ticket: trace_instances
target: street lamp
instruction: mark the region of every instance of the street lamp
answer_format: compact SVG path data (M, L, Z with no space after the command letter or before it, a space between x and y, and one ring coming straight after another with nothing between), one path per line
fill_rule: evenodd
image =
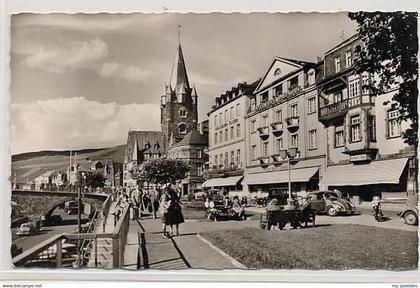
M279 151L280 156L283 160L287 158L288 162L288 194L287 205L285 206L285 210L292 210L296 209L296 207L293 200L291 186L291 167L290 160L296 157L298 151L296 147L292 147L294 148L289 148L288 150L284 149Z

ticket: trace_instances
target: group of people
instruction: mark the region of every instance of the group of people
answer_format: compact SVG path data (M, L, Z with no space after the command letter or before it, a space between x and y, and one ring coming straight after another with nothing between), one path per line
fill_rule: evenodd
M207 217L212 220L217 221L217 220L221 213L225 212L228 217L244 220L246 219L245 208L247 205L247 200L244 196L241 201L238 195L234 196L232 200L226 193L223 200L223 207L216 207L212 197L211 196L207 197L204 204L207 211Z
M130 218L134 220L139 219L146 214L151 214L154 220L156 219L159 212L162 223L163 233L163 237L177 236L180 234L179 229L179 224L184 222L184 218L182 212L182 206L180 200L179 194L176 190L169 186L164 189L156 188L149 190L142 190L137 187L129 188L119 188L116 192L116 198L114 212L114 226L117 223L127 205L131 204ZM167 232L167 227L169 227L169 232Z

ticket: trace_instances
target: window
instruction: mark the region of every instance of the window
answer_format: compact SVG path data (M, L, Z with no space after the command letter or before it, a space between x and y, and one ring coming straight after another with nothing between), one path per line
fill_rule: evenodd
M202 158L202 150L200 149L201 150L197 150L197 158Z
M298 76L297 76L293 78L288 81L288 87L289 85L288 90L290 91L294 90L298 88Z
M336 73L340 71L341 69L340 57L336 57L335 60L335 71Z
M226 127L224 134L225 132L225 141L228 141L229 139L228 130Z
M223 120L223 115L221 111L219 114L219 125L222 124Z
M263 157L267 157L268 155L268 145L269 145L268 141L264 142L262 144L262 155Z
M187 130L187 128L185 124L180 124L178 128L179 128L179 133L182 134L186 134Z
M343 100L342 93L341 91L339 92L334 93L334 103L338 103L342 101Z
M298 115L298 104L294 104L290 106L290 113L291 117L297 117Z
M218 133L216 132L214 135L214 144L217 144L218 143L218 139L217 136L218 138Z
M369 73L365 72L363 73L362 74L362 94L365 94L363 95L369 94L370 90L368 86L370 85L370 80Z
M222 130L218 133L220 133L219 136L220 136L219 139L220 140L219 143L222 143L223 141L223 131Z
M240 103L237 103L236 106L236 117L239 117L241 113L240 112Z
M293 134L295 135L291 135L291 140L290 147L293 148L297 148L298 146L298 134Z
M263 103L267 102L269 98L268 91L267 91L261 94L261 103Z
M218 120L217 113L214 117L214 126L216 127L218 124Z
M359 115L355 115L355 116L350 117L350 141L353 142L357 142L361 140L360 127L360 117Z
M225 167L227 167L229 163L228 164L229 159L228 156L229 158L229 153L227 152L225 152L225 157L224 161Z
M230 120L233 120L235 118L234 111L234 107L231 107L230 110Z
M218 164L218 157L216 154L214 157L214 164L217 168Z
M230 154L230 163L231 165L235 164L235 162L234 151L231 151Z
M251 121L251 133L255 132L256 130L256 120L254 119L252 120Z
M220 154L219 159L219 167L222 166L223 166L223 154Z
M236 129L236 135L238 138L242 136L241 135L240 124L237 124Z
M240 150L239 148L236 152L236 162L239 168L241 165L241 159Z
M275 149L276 153L274 154L280 153L280 150L284 149L283 148L283 140L282 138L278 138L277 140L276 138L275 145Z
M369 115L368 118L368 123L369 137L370 141L375 142L376 142L376 120L374 115Z
M197 174L198 176L202 176L203 172L203 165L202 164L198 164L197 167Z
M261 127L267 127L268 125L268 115L264 115L261 119Z
M308 114L311 114L316 112L316 98L314 97L309 99L308 100Z
M352 66L352 53L351 51L347 51L345 55L346 61L346 67L348 68Z
M179 111L179 113L181 118L186 118L187 117L187 113L185 109L181 108Z
M342 130L338 131L336 131L335 134L335 146L336 148L341 147L345 146L344 145L344 131Z
M357 77L349 77L349 98L355 97L359 95L360 95L359 88L359 76L355 76Z
M277 123L281 123L282 121L282 110L277 110L276 112L275 110L274 118L274 122Z
M257 150L256 145L252 145L251 148L251 157L252 159L250 160L255 160L257 157L256 152Z
M274 89L274 96L276 97L280 97L283 93L283 85L281 84L277 86Z
M255 109L255 99L251 99L251 111L254 111Z
M224 122L227 122L228 120L228 110L225 110L224 113Z
M310 130L309 133L309 149L316 149L317 147L317 131L315 130Z
M232 125L230 128L230 138L231 140L234 139L234 128Z
M401 123L398 118L399 116L400 115L398 110L389 110L387 113L388 120L387 118L388 124L387 126L388 130L388 137L392 138L395 137L400 137L401 135Z

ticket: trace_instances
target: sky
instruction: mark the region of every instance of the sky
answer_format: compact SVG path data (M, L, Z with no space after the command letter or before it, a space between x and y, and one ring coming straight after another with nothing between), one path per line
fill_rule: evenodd
M11 81L10 94L12 154L44 150L59 150L106 147L124 144L129 130L160 130L160 97L164 92L164 84L168 83L178 43L178 25L181 25L181 42L190 84L196 87L199 105L199 119L204 120L216 97L242 82L252 83L263 75L274 57L278 56L314 62L330 48L356 32L356 24L349 19L346 13L259 13L243 14L239 13L181 14L174 13L156 14L65 14L54 13L50 14L16 14L11 17Z

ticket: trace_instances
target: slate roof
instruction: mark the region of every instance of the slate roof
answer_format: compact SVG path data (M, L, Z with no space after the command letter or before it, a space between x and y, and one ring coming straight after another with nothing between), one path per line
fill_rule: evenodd
M193 146L195 145L200 146L204 146L208 145L208 135L204 135L199 133L199 131L195 130L191 130L190 132L186 134L182 140L174 145L174 147L185 146L191 145Z

